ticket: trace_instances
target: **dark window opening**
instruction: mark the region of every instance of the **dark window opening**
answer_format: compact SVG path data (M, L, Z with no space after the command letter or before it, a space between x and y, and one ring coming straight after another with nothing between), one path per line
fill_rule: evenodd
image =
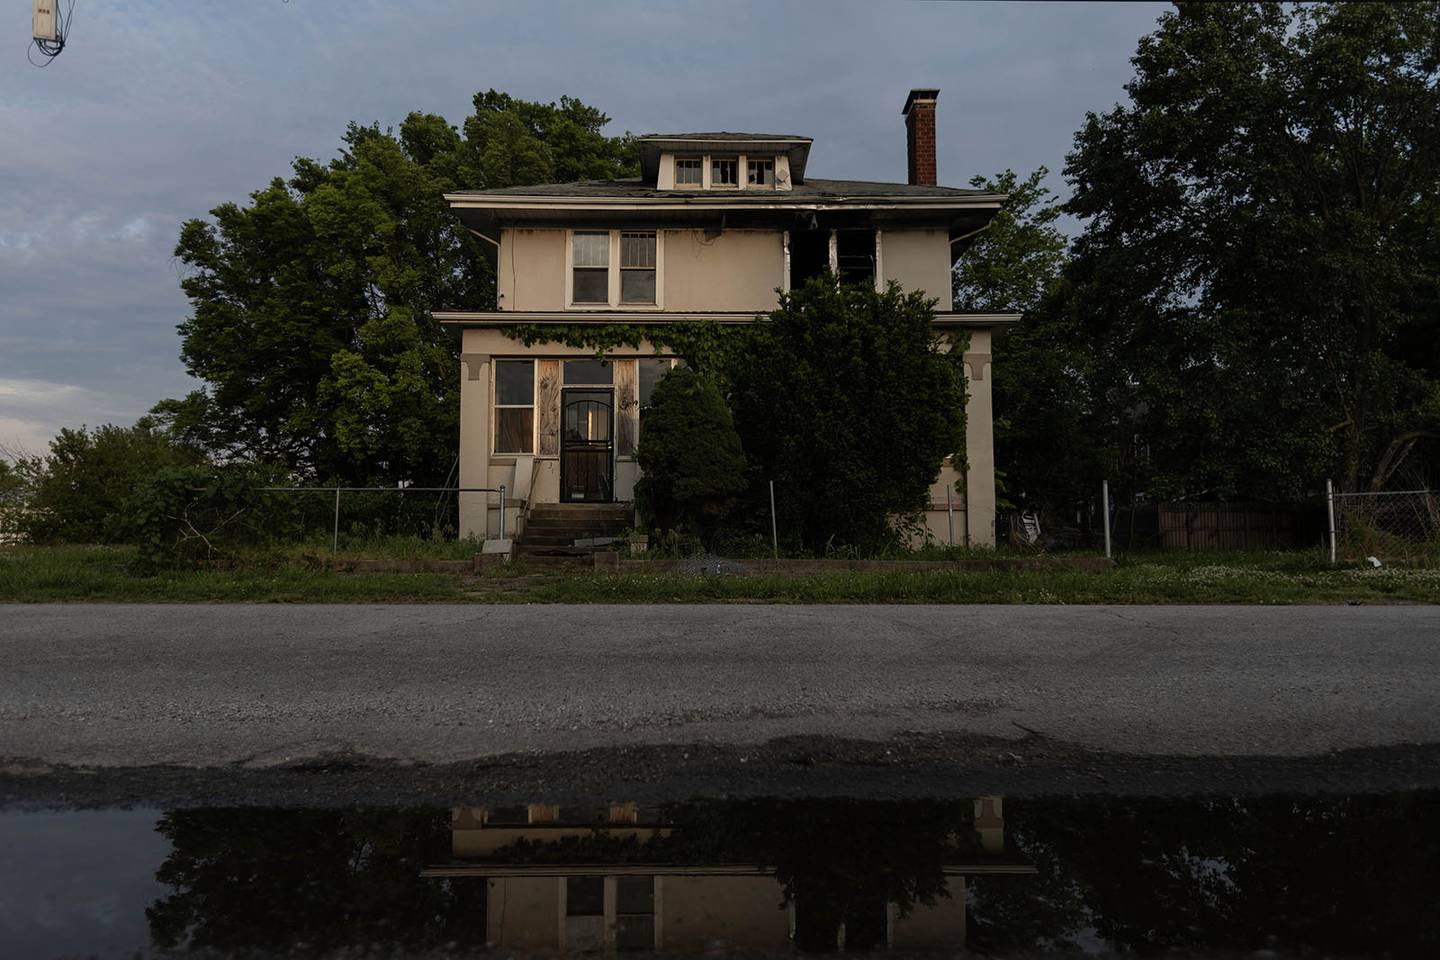
M790 289L798 289L806 280L823 275L829 269L829 230L817 229L815 230L795 230L790 233Z
M874 285L876 273L875 255L876 247L876 235L874 230L864 229L846 229L837 231L837 266L842 282Z

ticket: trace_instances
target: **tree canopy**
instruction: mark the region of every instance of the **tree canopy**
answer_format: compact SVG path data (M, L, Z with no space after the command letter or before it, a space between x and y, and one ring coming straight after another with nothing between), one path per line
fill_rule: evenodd
M1381 489L1406 470L1431 481L1440 455L1440 123L1440 8L1435 4L1181 4L1138 44L1128 102L1087 118L1065 170L1074 192L1066 208L1085 222L1066 277L1072 288L1065 307L1095 353L1094 399L1112 443L1131 453L1132 483L1155 495L1289 496L1315 489L1328 474L1350 489Z
M457 343L431 320L431 310L494 303L494 277L483 242L461 227L443 200L446 191L632 174L638 168L633 138L602 133L609 117L571 97L552 104L526 102L492 90L474 97L474 111L458 129L436 114L411 113L396 131L350 124L337 157L328 163L299 157L288 180L277 178L250 196L249 204L226 203L183 226L175 254L189 270L182 282L193 312L180 326L183 362L205 386L182 399L164 401L155 412L182 434L225 457L284 462L300 473L374 481L444 481L455 455L458 420Z

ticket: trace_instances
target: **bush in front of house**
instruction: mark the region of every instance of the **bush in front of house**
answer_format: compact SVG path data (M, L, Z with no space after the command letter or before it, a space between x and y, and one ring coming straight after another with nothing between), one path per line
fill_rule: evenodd
M907 529L922 518L933 482L945 457L964 450L966 386L961 362L965 343L946 343L932 329L934 301L917 292L904 293L893 282L883 294L864 284L839 283L826 275L782 296L780 308L750 330L750 342L729 371L736 428L760 483L774 479L779 534L816 553L844 546L872 553L902 544ZM757 503L767 494L758 488Z
M136 564L147 569L232 559L238 549L273 540L291 519L292 507L264 489L274 479L266 469L250 465L192 465L160 471L138 487L122 509L124 538L137 546Z
M649 407L645 411L636 458L643 474L636 486L636 498L642 510L661 531L686 530L706 537L713 532L731 500L746 488L746 459L727 403L714 381L685 366L674 369L656 385Z
M196 464L201 455L175 441L168 432L156 428L146 419L129 428L109 424L96 428L62 429L52 442L48 455L31 459L20 465L27 478L28 494L23 515L18 520L22 534L35 543L115 543L127 540L124 505L137 489L159 473Z

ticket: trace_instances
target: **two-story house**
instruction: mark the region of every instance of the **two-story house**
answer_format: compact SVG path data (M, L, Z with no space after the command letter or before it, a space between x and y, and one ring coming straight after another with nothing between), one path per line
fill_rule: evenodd
M625 504L633 498L640 409L676 359L650 344L614 350L599 362L591 349L544 342L527 346L514 335L517 325L657 324L689 319L727 325L762 322L782 293L827 270L850 282L898 285L936 298L935 329L969 333L964 359L969 385L964 475L947 459L933 484L927 529L938 542L993 544L995 507L990 355L993 332L1019 316L952 311L952 265L1005 201L1005 195L936 185L935 118L938 90L916 89L904 101L909 178L903 183L827 180L808 177L810 138L780 134L696 133L640 137L641 175L638 179L557 184L452 193L446 197L464 225L489 242L494 250L498 300L493 309L439 312L436 319L461 331L460 486L508 488L506 532L515 532L537 505L559 503ZM461 494L461 535L494 538L500 526L496 500L483 493Z

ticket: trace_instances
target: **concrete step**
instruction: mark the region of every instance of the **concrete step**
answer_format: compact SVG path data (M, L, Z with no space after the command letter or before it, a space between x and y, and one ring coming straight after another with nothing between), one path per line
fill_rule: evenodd
M575 541L600 538L615 537L614 533L583 533L575 535L559 535L535 534L528 530L520 540L519 546L530 546L543 548L562 547L571 547L575 545Z

